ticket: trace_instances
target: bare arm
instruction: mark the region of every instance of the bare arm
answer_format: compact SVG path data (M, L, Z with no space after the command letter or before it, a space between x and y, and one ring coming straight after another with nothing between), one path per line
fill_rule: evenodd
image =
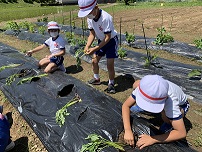
M39 51L46 47L48 47L44 44L41 45L27 52L27 55L30 56L34 53Z
M141 149L147 146L151 145L155 143L163 143L170 142L182 139L186 137L186 131L183 119L179 119L181 120L175 120L171 121L172 127L173 125L173 130L170 132L164 134L152 136L147 135L143 134L145 135L141 135L140 134L139 139L136 145Z
M84 50L87 51L89 49L95 38L95 31L94 30L90 30L90 33L88 38L87 43Z
M104 46L110 41L111 37L111 33L107 33L109 34L105 34L105 38L99 43L100 44L92 48L90 48L85 52L88 54L92 54L96 51L103 47Z
M125 133L124 134L124 139L127 144L134 146L134 138L133 133L131 128L130 117L130 107L134 105L136 102L131 95L123 104L122 107L122 113L124 128Z

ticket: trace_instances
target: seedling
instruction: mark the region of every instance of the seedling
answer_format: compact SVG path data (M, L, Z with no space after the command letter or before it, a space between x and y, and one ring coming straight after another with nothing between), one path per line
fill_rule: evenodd
M109 147L113 147L122 151L125 151L123 147L124 145L124 144L116 142L113 142L103 138L102 136L95 134L90 134L90 136L89 134L87 138L84 139L90 140L90 143L82 145L82 147L80 151L81 152L100 152L105 148Z
M128 34L127 30L125 33L126 37L126 40L129 44L135 42L135 35L131 34Z
M56 123L58 123L61 128L62 124L63 126L65 122L65 117L71 114L67 111L67 108L74 104L82 101L80 97L76 94L74 98L71 100L64 106L59 110L56 112Z
M201 77L202 71L202 70L196 69L195 69L191 71L188 75L189 78L194 77Z
M20 85L29 81L32 82L30 81L35 81L41 78L42 77L44 77L48 75L49 74L40 74L42 75L38 75L25 78L21 79L17 84L18 85Z
M200 40L194 40L194 44L195 44L197 48L202 49L202 39L198 39Z
M154 44L159 45L163 45L163 43L173 42L174 40L172 36L171 37L170 33L167 33L166 35L166 29L163 27L159 28L157 28L157 30L159 33L157 36L156 40L155 38Z
M7 68L12 68L22 65L20 64L11 64L4 66L0 67L0 72Z
M43 35L45 34L46 28L47 27L41 26L38 28L39 33Z
M6 78L6 85L11 85L12 82L16 80L14 79L20 76L20 74L14 74Z
M127 56L126 51L127 50L124 50L121 46L118 50L118 56L122 59Z
M81 59L85 54L83 49L79 49L75 52L75 56L74 57L76 58L76 63L78 63L76 65L78 69L78 67L81 65ZM82 55L81 54L82 54ZM81 56L80 55L81 55Z

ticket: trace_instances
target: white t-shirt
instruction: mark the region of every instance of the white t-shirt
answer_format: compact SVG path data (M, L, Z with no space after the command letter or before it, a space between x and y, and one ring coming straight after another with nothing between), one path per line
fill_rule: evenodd
M56 40L53 41L52 37L50 37L50 38L46 40L44 44L49 47L51 54L55 54L61 51L61 49L65 49L66 41L62 38L64 37L59 36Z
M182 114L180 110L180 105L186 104L184 103L188 100L187 99L186 95L179 86L167 80L166 81L168 82L169 86L168 94L168 98L166 99L164 108L166 116L171 119L179 117ZM132 93L133 96L136 96L138 89L135 89Z
M117 33L114 28L113 21L113 19L111 15L106 12L102 10L100 10L101 14L98 20L96 21L92 19L88 19L87 17L88 28L91 29L95 30L96 38L101 40L102 41L105 37L105 33L111 33L111 38L112 38L117 35Z

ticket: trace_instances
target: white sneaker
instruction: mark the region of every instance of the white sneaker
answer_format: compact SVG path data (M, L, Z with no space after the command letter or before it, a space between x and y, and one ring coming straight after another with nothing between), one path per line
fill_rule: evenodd
M58 67L61 71L66 72L66 67L65 69L64 64L62 64L59 66Z
M7 148L6 146L5 152L9 151L15 147L15 144L12 140L8 146L7 144Z

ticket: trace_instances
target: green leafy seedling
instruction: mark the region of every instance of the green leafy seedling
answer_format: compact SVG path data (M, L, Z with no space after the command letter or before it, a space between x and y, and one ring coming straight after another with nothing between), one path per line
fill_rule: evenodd
M20 64L10 64L8 65L7 65L0 67L0 72L6 69L7 68L12 68L22 65Z
M63 126L65 122L65 117L71 114L67 111L67 108L74 104L82 101L79 96L76 96L71 100L64 106L59 110L56 112L56 123L58 123L61 128L62 124Z
M75 52L75 56L74 56L76 58L76 63L77 63L76 65L78 69L81 64L81 59L85 54L83 49L79 49ZM82 55L81 54L82 54ZM80 55L81 55L81 56Z
M202 70L196 69L195 69L191 71L188 75L189 78L197 76L201 76Z
M18 77L22 74L14 74L6 78L6 85L11 85L13 81L14 82L16 80L14 79Z
M123 143L113 142L103 138L102 136L95 134L90 134L90 136L89 134L87 138L84 139L90 140L90 143L82 145L82 147L80 151L81 152L101 152L104 148L109 147L113 147L122 151L125 151L123 147L124 145Z
M25 78L21 79L17 84L18 85L20 85L29 81L34 81L32 80L37 79L38 81L39 78L47 76L49 74L40 74L42 75L38 75Z

